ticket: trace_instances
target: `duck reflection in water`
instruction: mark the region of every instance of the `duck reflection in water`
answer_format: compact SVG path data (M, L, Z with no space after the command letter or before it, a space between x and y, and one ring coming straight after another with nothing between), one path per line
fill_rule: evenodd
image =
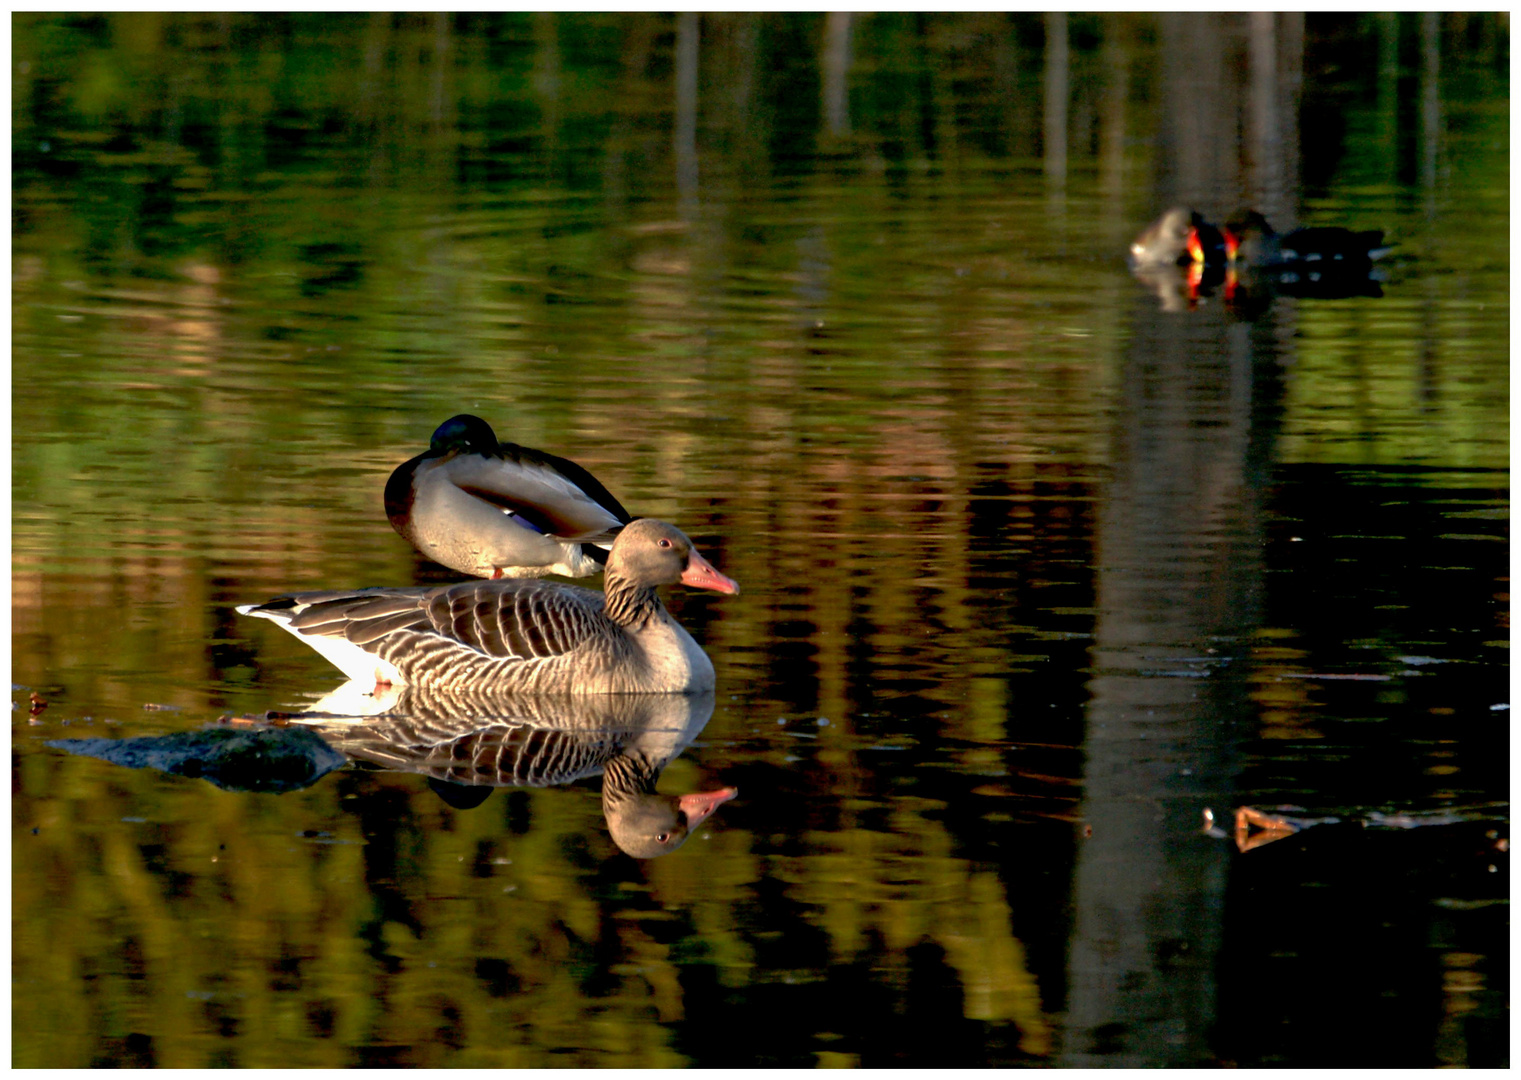
M441 798L459 810L479 806L496 787L553 787L602 774L602 808L613 840L627 855L648 859L674 851L722 804L739 794L733 786L672 797L655 791L661 771L697 737L713 714L713 693L687 695L525 696L433 692L424 688L400 687L374 695L351 683L337 688L306 713L288 718L311 730L351 760L425 776Z

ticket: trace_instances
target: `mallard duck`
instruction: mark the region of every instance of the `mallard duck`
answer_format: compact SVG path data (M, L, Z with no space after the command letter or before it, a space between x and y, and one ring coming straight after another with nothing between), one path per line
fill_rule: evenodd
M639 519L622 528L607 559L604 593L565 584L532 579L473 581L446 586L389 588L287 594L263 604L238 607L241 614L271 619L312 647L360 685L404 684L448 690L580 694L627 693L693 693L713 689L715 672L707 655L666 610L657 593L658 585L679 583L727 594L737 594L740 587L705 560L678 528L654 519Z
M499 443L490 425L474 415L462 414L448 419L434 432L428 450L398 467L388 479L384 497L387 516L395 530L427 557L454 570L484 578L562 576L581 577L601 571L613 539L632 517L595 477L572 461L513 443Z

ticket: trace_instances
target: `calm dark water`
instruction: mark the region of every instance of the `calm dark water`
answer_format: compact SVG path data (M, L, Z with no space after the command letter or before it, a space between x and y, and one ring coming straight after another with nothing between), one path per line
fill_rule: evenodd
M1496 1066L1508 1064L1509 518L1509 28L1506 16L569 16L173 16L14 16L12 493L13 1063L19 1066ZM743 593L668 596L719 672L711 714L671 718L661 792L739 789L679 852L638 861L612 842L595 778L502 788L472 808L416 773L359 761L278 794L66 752L50 742L194 735L223 717L308 709L341 678L286 634L231 610L285 590L449 580L389 530L380 503L385 477L459 411L485 416L503 437L577 459L635 512L677 521ZM1280 223L1380 228L1397 244L1377 297L1165 304L1122 261L1131 236L1178 201L1220 219L1249 202ZM1228 833L1239 805L1328 821L1246 851L1203 828L1208 809Z

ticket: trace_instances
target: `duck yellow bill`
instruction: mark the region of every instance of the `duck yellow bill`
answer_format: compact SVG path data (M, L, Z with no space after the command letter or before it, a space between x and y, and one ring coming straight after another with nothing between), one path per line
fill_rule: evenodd
M736 582L715 569L709 562L694 550L690 553L687 568L679 580L684 584L694 588L710 589L724 594L737 595L740 590Z
M737 788L727 787L716 791L692 793L681 797L676 801L678 806L686 815L689 830L711 814L719 805L737 796Z

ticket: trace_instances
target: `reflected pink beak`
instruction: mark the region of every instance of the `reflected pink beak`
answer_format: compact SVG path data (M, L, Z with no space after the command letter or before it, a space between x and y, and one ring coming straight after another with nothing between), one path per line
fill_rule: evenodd
M677 799L677 805L686 815L689 830L711 815L719 805L737 796L738 788L728 787L714 791L688 794Z
M687 569L680 578L681 583L694 588L710 589L724 594L737 595L740 591L737 583L717 570L694 549L690 552Z

